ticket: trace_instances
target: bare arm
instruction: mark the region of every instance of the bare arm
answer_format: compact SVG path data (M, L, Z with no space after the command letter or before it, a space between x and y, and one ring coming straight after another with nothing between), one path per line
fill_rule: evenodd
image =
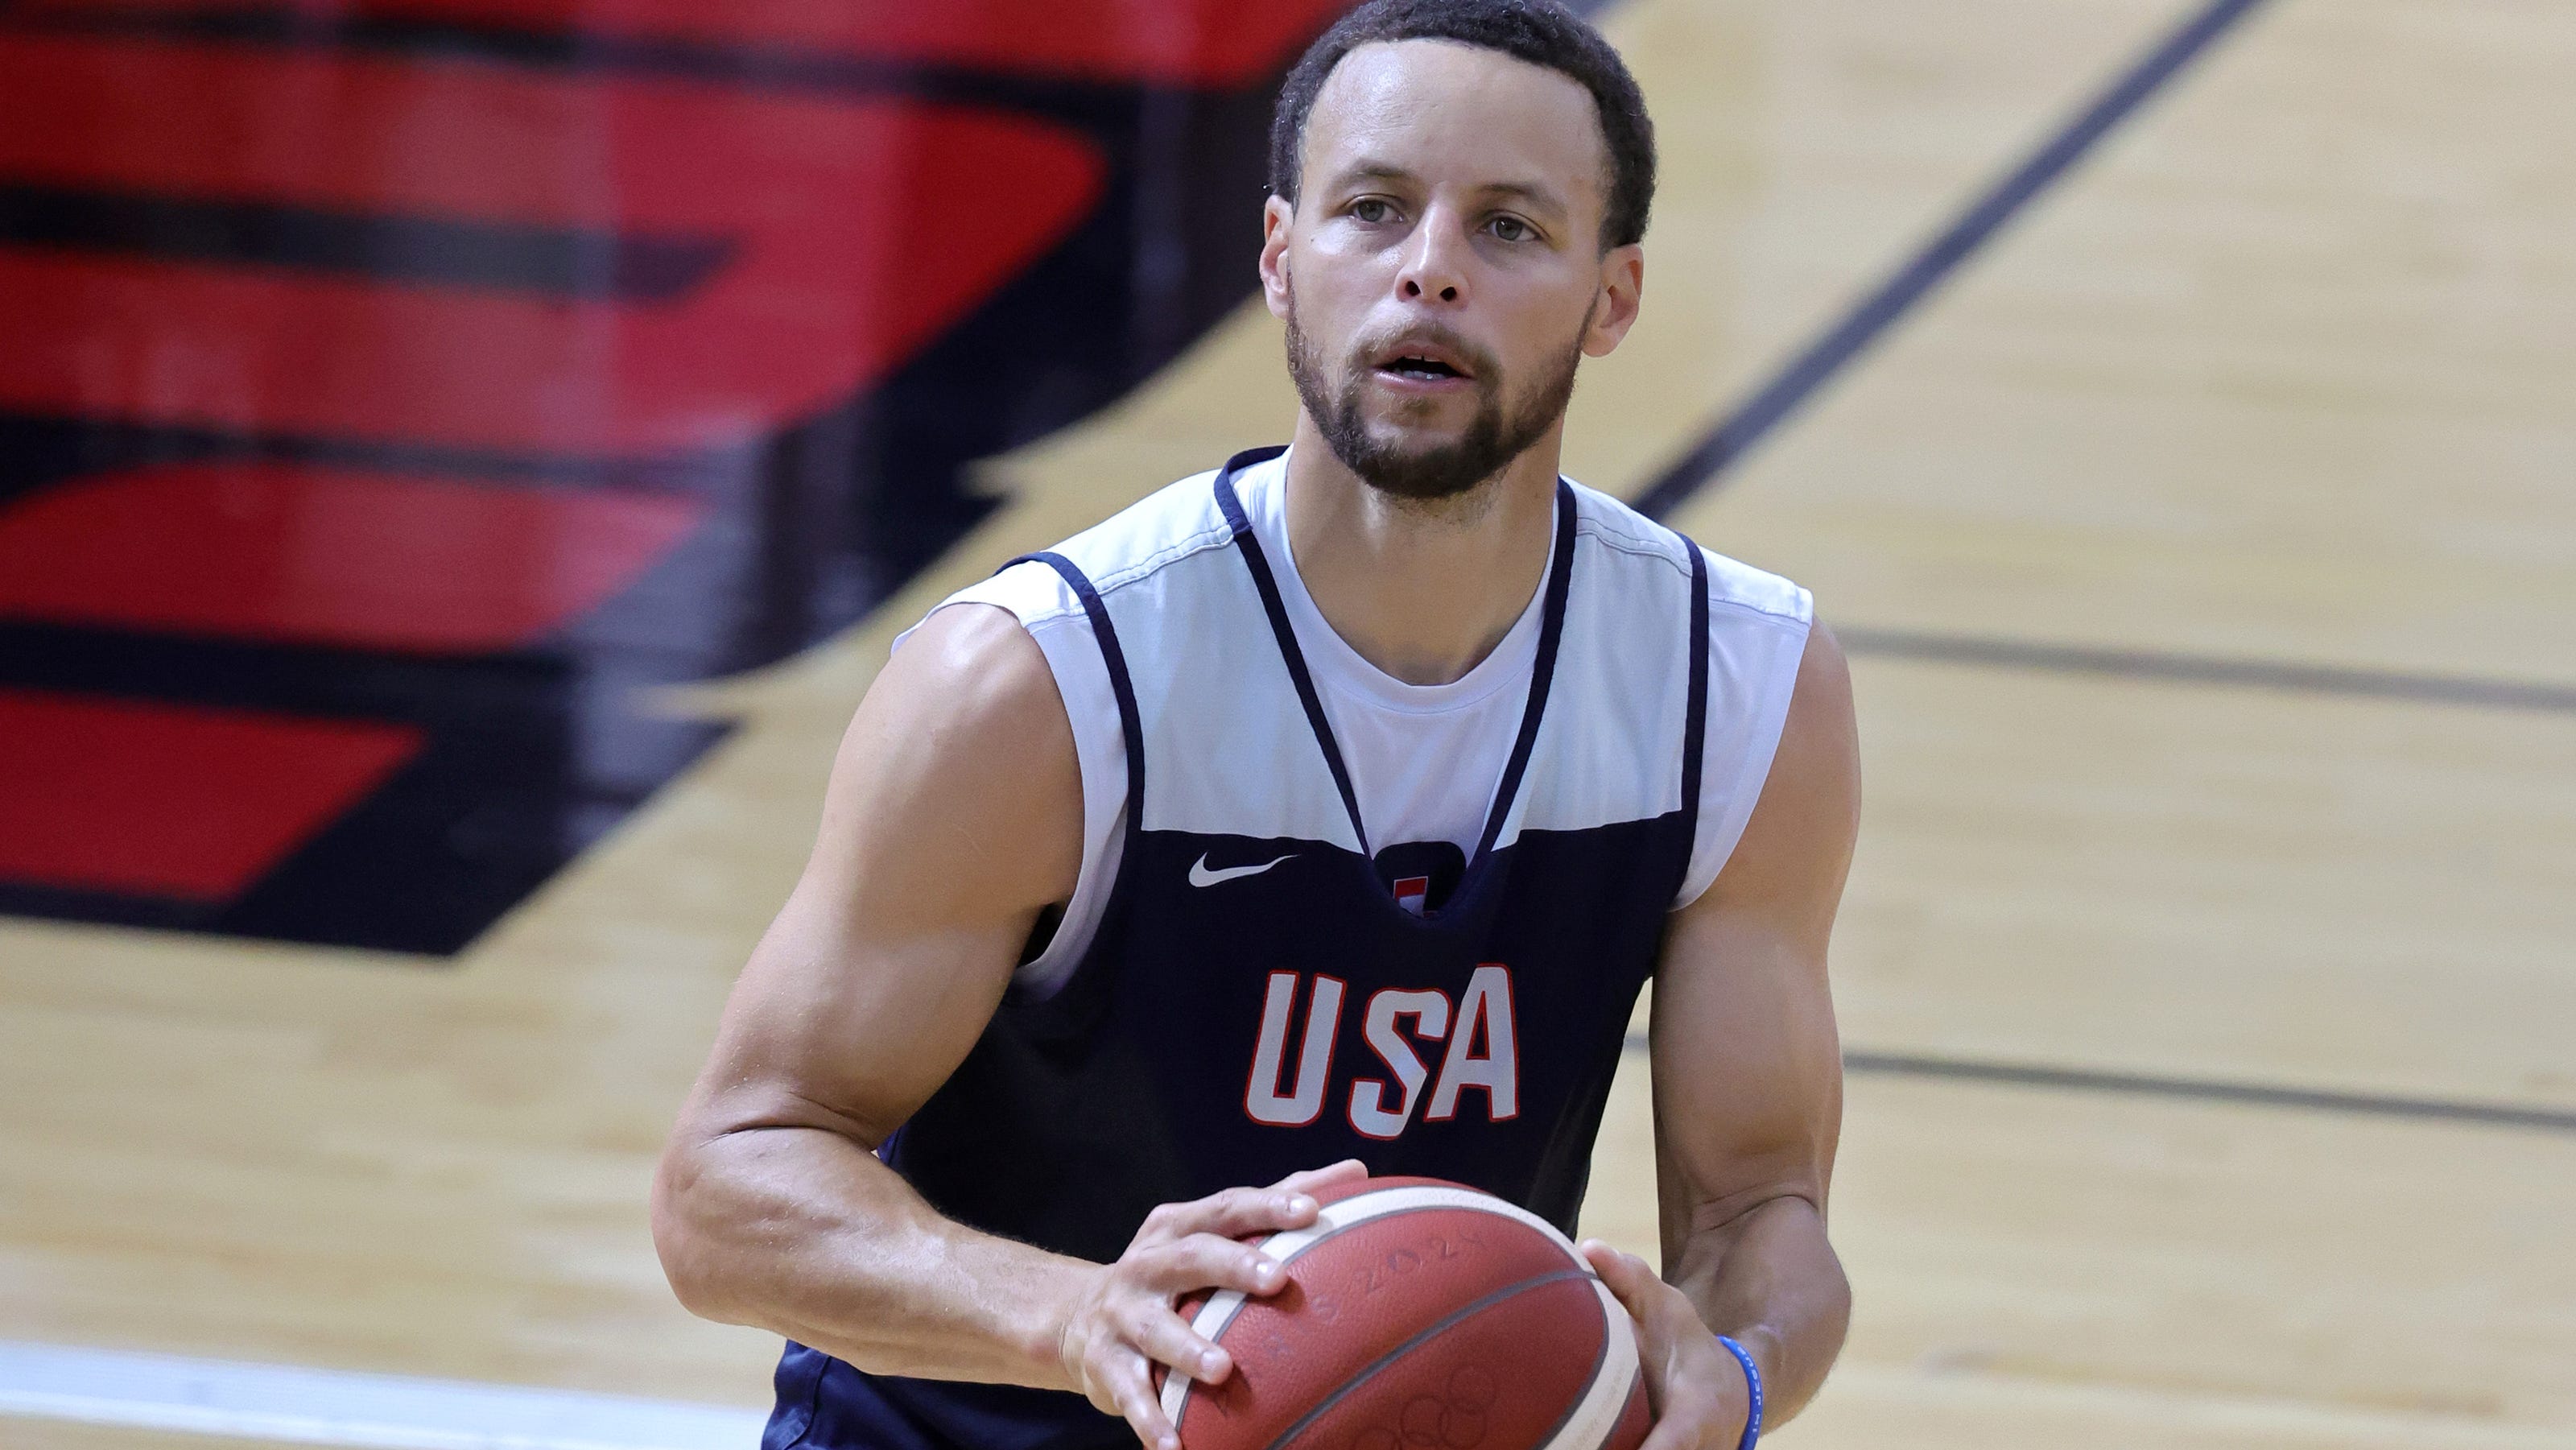
M1841 1119L1841 1062L1826 972L1826 948L1856 837L1859 790L1857 743L1847 666L1832 635L1820 625L1811 634L1781 741L1761 796L1732 858L1705 895L1677 916L1658 975L1651 1028L1664 1283L1638 1260L1595 1245L1587 1252L1642 1323L1652 1375L1662 1380L1655 1450L1734 1450L1746 1419L1745 1377L1711 1331L1743 1343L1763 1373L1766 1428L1787 1421L1815 1395L1840 1348L1849 1317L1850 1289L1825 1233L1825 1205Z
M836 759L818 842L800 883L754 952L729 1001L711 1057L675 1127L655 1181L654 1238L675 1291L693 1313L774 1330L872 1372L1074 1389L1129 1417L1150 1444L1169 1436L1146 1380L1149 1357L1212 1381L1230 1366L1169 1309L1175 1295L1211 1285L1268 1293L1284 1280L1233 1236L1312 1221L1300 1180L1159 1211L1117 1266L1094 1265L975 1231L939 1215L873 1152L961 1063L995 1011L1039 911L1069 896L1080 864L1082 803L1071 729L1042 653L1008 614L980 605L936 612L886 666L859 709Z

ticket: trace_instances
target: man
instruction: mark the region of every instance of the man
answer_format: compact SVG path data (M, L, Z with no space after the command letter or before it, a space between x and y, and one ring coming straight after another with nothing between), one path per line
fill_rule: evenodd
M1645 110L1618 56L1584 24L1541 0L1381 0L1324 35L1289 79L1278 107L1260 273L1303 404L1288 451L1244 454L948 601L904 640L862 703L837 760L811 865L743 975L656 1183L656 1238L677 1293L695 1312L788 1335L769 1447L1179 1447L1150 1383L1154 1365L1213 1384L1233 1370L1172 1308L1200 1288L1276 1292L1282 1270L1236 1238L1312 1222L1312 1189L1369 1171L1457 1178L1524 1204L1570 1230L1636 992L1655 977L1652 1049L1665 1277L1598 1242L1582 1251L1637 1320L1659 1450L1726 1450L1750 1442L1757 1378L1775 1425L1813 1394L1841 1343L1849 1293L1823 1228L1841 1085L1824 954L1856 827L1856 750L1846 670L1796 585L1710 554L1555 471L1578 360L1611 352L1637 316L1653 158Z

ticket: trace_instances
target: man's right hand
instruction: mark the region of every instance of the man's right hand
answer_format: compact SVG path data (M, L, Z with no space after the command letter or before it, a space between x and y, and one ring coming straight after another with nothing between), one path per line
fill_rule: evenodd
M1068 1311L1057 1340L1063 1364L1074 1384L1098 1409L1125 1417L1147 1450L1180 1450L1180 1439L1162 1410L1150 1369L1158 1363L1205 1385L1221 1382L1233 1369L1226 1351L1196 1334L1175 1308L1176 1300L1203 1289L1236 1290L1255 1297L1277 1292L1288 1280L1283 1266L1239 1238L1308 1227L1320 1211L1311 1190L1363 1177L1366 1169L1355 1159L1292 1175L1266 1188L1235 1188L1192 1202L1163 1205L1152 1211L1119 1261L1095 1269Z

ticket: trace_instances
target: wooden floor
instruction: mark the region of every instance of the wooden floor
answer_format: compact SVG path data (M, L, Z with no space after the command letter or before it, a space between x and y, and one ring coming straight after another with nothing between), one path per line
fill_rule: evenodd
M1860 1300L1849 1353L1789 1444L1826 1447L2535 1447L2576 1443L2576 707L2576 13L2563 0L2271 0L1676 521L1712 546L1801 579L1852 638L1867 754L1867 823L1835 960L1853 1079L1834 1221ZM802 860L832 742L895 632L945 591L1238 447L1282 436L1291 404L1268 317L1249 310L1124 406L990 469L1010 504L873 620L789 666L664 702L743 719L728 742L448 969L55 924L0 922L0 1338L761 1405L774 1340L692 1322L667 1298L644 1234L648 1168L732 975ZM1666 148L1644 323L1581 385L1569 472L1629 492L2187 10L2172 0L1625 0L1607 19L1645 81ZM1642 1061L1631 1060L1597 1162L1589 1226L1639 1248L1653 1239ZM0 1417L0 1446L103 1450L242 1444ZM1927 1075L1924 1063L2038 1070L2025 1083ZM2462 1108L2539 1109L2523 1127L2427 1115ZM2348 1095L2290 1107L2264 1089Z

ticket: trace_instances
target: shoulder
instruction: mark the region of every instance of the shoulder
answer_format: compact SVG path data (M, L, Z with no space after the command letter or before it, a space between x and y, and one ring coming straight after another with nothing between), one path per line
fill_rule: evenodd
M1010 610L987 600L961 597L942 605L906 634L867 694L870 701L888 695L890 704L937 715L947 724L1004 727L1025 715L1045 716L1042 706L1052 704L1060 717L1051 670L1027 627Z
M1807 629L1780 747L1822 767L1838 779L1847 765L1856 774L1858 749L1853 688L1847 659L1833 631L1820 620Z
M1008 613L1029 633L1045 640L1062 627L1086 635L1091 631L1090 607L1119 591L1149 579L1186 560L1222 548L1232 540L1232 529L1215 500L1213 470L1176 481L1038 555L1026 557L934 605L930 619L958 604L988 604ZM898 652L929 624L927 619L897 639ZM1070 575L1054 561L1072 566Z
M959 867L932 894L966 889L1014 904L1044 904L1069 892L1080 862L1082 794L1071 721L1050 665L1030 632L1002 608L971 602L940 608L908 635L865 694L839 751L827 796L821 855L856 852L859 857Z
M1216 499L1217 470L1210 470L1169 484L1092 527L1069 538L1051 552L1067 560L1103 597L1199 556L1227 547L1235 532Z
M1740 842L1701 901L1720 911L1746 909L1780 913L1819 933L1829 930L1859 827L1861 764L1852 686L1845 658L1830 629L1818 624L1806 634L1785 719Z
M1701 547L1682 534L1642 514L1615 497L1580 484L1571 484L1578 508L1578 539L1593 544L1619 575L1668 574L1684 582L1692 576L1692 552L1697 551L1703 564L1712 611L1747 623L1776 625L1802 634L1813 621L1813 601L1809 591L1786 578Z

